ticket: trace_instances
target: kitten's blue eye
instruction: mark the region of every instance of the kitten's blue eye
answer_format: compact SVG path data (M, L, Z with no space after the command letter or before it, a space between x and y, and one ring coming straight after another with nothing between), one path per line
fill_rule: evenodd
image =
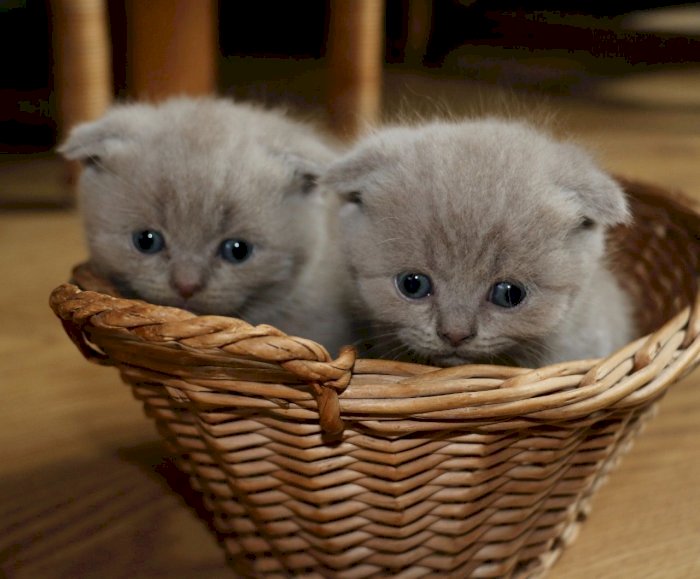
M223 259L232 263L241 263L247 260L250 256L252 252L252 245L241 239L228 239L223 241L220 247L219 252Z
M405 296L411 299L421 299L431 295L433 289L431 280L426 274L405 272L396 276L395 281L398 290Z
M132 235L132 241L137 250L146 254L153 254L162 250L165 246L165 241L163 236L160 232L152 230L135 231Z
M514 282L503 281L497 283L492 286L489 298L489 301L498 306L505 308L512 308L520 304L525 298L527 293L524 287Z

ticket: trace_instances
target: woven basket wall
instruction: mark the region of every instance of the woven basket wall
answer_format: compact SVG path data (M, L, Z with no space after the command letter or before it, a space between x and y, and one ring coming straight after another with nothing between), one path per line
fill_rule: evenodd
M235 570L241 575L279 577L531 577L545 572L585 518L590 497L668 387L700 362L700 215L684 197L648 186L625 182L636 215L635 227L616 231L612 240L621 279L635 302L639 323L646 335L606 359L576 361L534 370L482 365L443 369L379 360L357 360L350 348L333 361L324 348L308 340L290 337L269 326L253 327L232 317L202 316L62 284L51 295L51 305L71 338L87 358L119 369L196 488L202 494ZM81 286L108 290L82 268Z

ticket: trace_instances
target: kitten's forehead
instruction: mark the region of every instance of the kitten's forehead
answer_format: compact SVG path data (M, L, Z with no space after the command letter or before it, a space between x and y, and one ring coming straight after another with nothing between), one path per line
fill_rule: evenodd
M480 271L513 270L522 262L534 263L556 252L577 221L577 207L564 196L552 173L556 158L553 142L524 126L481 123L469 123L461 125L442 125L381 135L375 145L381 148L384 167L367 192L365 208L375 243L381 243L382 250L393 264L410 264L447 272L459 268L476 274Z
M188 125L188 130L180 129L160 138L154 137L134 145L131 155L123 160L119 167L119 173L130 189L140 191L132 200L145 211L163 215L166 221L189 224L194 232L203 223L212 230L225 229L229 223L253 224L259 221L261 214L274 213L281 203L289 183L293 176L293 168L272 154L261 143L251 142L246 135L210 133L204 139Z
M250 106L214 100L173 100L151 110L154 127L131 141L121 162L124 170L139 172L138 179L143 183L152 183L156 178L164 181L166 186L202 191L226 189L238 198L258 201L261 194L274 195L293 174L294 168L278 152L283 151L324 163L331 160L331 151L312 130L273 111L267 111Z
M404 135L387 135L382 141L384 154L397 162L391 165L393 178L410 182L420 181L426 185L427 191L436 190L437 194L444 195L441 189L452 190L452 196L457 201L466 188L472 194L481 191L492 196L507 194L510 200L525 195L531 197L537 191L531 191L553 179L557 160L557 148L551 140L524 125L483 121L449 125L431 125Z
M479 123L464 125L432 126L403 135L388 135L381 144L386 168L366 198L367 210L376 214L396 214L397 203L405 220L424 223L429 231L442 227L446 236L457 230L487 231L492 227L507 229L511 226L520 228L533 225L543 217L555 226L556 216L560 214L563 226L568 226L576 212L576 205L568 202L556 180L556 149L550 141L525 127Z

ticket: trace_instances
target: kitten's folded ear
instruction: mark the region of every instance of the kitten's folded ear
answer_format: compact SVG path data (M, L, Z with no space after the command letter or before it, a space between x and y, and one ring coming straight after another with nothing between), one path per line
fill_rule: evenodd
M291 194L298 194L309 195L317 190L319 177L324 168L323 163L299 154L272 148L265 147L266 154L272 156L276 162L282 161L291 172L292 178L287 190Z
M376 182L379 170L385 162L385 156L379 151L374 148L368 148L350 153L333 164L321 177L319 182L321 186L334 192L345 203L354 204L359 206L363 203L366 192L371 184Z
M562 164L559 183L568 193L572 193L582 206L583 215L586 220L603 225L604 227L631 222L631 214L625 194L621 186L614 179L599 168L589 154L578 146L571 144L566 144L561 148L565 157Z
M295 192L299 192L305 195L308 195L317 190L318 178L318 172L309 167L300 167L295 170L294 175L294 179L292 189Z
M57 150L68 160L77 160L87 165L99 167L104 160L117 153L128 148L142 130L147 130L149 115L145 114L145 105L117 106L99 120L79 124L72 129L67 139Z
M293 153L283 152L275 152L274 154L281 157L292 169L292 181L289 190L290 193L297 194L309 195L318 190L318 184L319 176L323 169L322 164Z

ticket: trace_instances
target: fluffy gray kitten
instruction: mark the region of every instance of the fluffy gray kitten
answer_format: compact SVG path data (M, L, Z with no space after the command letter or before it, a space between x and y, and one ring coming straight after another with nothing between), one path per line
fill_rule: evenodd
M341 314L342 300L339 267L332 230L337 201L316 186L317 175L335 158L336 152L312 127L275 112L222 99L178 99L158 105L138 104L116 106L101 119L76 127L60 150L68 159L82 160L85 169L80 179L81 203L92 268L115 284L124 295L202 313L238 316L254 324L271 323L287 333L313 338L333 350L349 340Z
M420 126L387 128L367 137L329 169L320 182L339 194L345 202L341 212L342 234L356 290L358 315L368 321L370 332L367 342L370 354L447 366L479 362L507 363L533 367L568 360L608 355L631 339L633 329L627 299L606 266L605 230L630 219L626 198L617 183L597 167L590 157L575 145L559 142L524 123L495 119L435 122Z

